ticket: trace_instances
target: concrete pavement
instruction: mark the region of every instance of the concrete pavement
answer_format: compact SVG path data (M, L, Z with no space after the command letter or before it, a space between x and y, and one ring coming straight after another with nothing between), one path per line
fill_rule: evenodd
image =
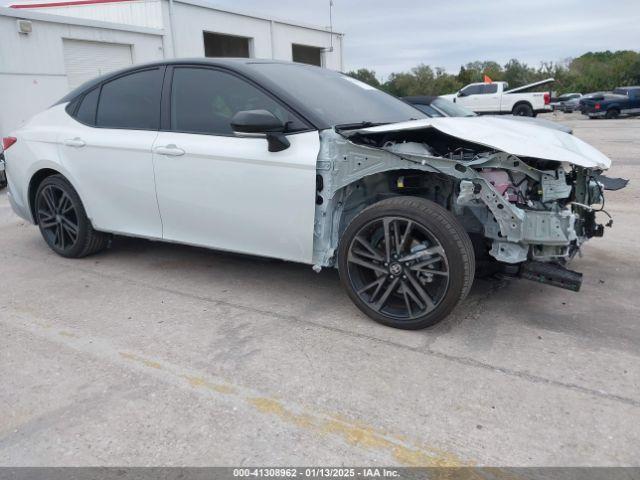
M448 319L432 329L415 332L398 331L378 325L362 315L342 291L335 271L312 272L311 267L141 240L117 238L111 250L79 261L59 258L45 246L36 227L26 225L11 212L4 191L0 201L0 465L424 465L507 465L511 466L638 465L640 452L640 255L637 246L640 230L640 119L588 120L574 114L554 117L574 127L576 135L598 147L615 161L610 175L632 178L628 189L607 194L607 209L616 220L603 239L593 239L572 267L586 274L582 292L575 293L524 281L477 280L468 299Z

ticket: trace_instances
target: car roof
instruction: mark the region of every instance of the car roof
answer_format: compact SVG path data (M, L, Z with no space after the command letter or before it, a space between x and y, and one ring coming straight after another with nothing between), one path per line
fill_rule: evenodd
M331 127L317 113L307 107L303 100L297 98L266 75L250 67L255 64L270 64L291 65L302 68L315 69L321 69L321 67L301 63L270 59L240 58L200 57L198 58L188 58L168 59L135 65L100 76L85 83L70 92L57 102L56 105L71 102L95 87L110 80L128 73L149 68L177 65L201 65L221 68L237 74L265 88L290 108L312 126L319 130Z
M151 62L137 64L113 71L90 80L84 83L60 99L56 104L69 102L78 96L111 78L117 77L127 73L148 68L159 67L173 65L201 65L221 67L245 73L249 71L248 65L255 64L288 64L303 65L299 63L268 59L217 57L199 57L197 58L189 58L167 59ZM319 68L310 65L304 65L310 67Z

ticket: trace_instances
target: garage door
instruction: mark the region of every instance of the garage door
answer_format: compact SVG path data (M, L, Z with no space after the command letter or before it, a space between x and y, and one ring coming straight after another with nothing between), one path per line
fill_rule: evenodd
M65 39L63 42L65 69L67 76L70 89L74 89L86 81L106 73L122 68L126 67L132 64L132 59L131 46L126 44L122 44L73 40Z

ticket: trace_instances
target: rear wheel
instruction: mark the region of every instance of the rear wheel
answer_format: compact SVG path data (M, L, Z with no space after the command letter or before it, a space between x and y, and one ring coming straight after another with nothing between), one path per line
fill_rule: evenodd
M514 106L512 112L513 116L522 116L533 117L534 113L533 109L531 105L527 103L521 103Z
M83 257L103 249L108 245L109 235L94 230L86 214L79 196L71 184L61 175L53 175L44 179L37 189L35 200L35 216L42 235L49 247L61 256L75 258Z
M457 304L468 295L473 280L475 265L473 246L465 230L450 212L430 201L415 197L394 197L377 203L363 210L349 225L341 238L339 250L339 268L341 280L353 302L366 314L380 323L397 328L408 329L420 329L433 325L446 317Z
M613 119L617 118L620 114L620 110L616 108L612 108L606 111L605 118L609 119Z

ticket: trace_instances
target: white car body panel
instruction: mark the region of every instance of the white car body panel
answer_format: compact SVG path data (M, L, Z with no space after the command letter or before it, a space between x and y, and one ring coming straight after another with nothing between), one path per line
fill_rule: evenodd
M99 230L157 239L162 238L162 228L155 190L151 150L158 131L127 130L89 127L79 123L64 112L64 105L59 105L53 108L62 112L59 124L59 146L60 162L73 178L78 179L79 193L94 227ZM76 141L84 143L81 147L67 144Z
M572 135L532 124L514 121L507 118L483 117L445 117L414 120L362 129L358 131L364 133L375 133L433 128L449 135L521 157L530 157L565 162L587 168L608 169L611 164L611 160L595 148Z
M158 200L164 229L163 239L171 241L308 263L312 263L315 204L316 163L320 145L318 131L287 135L292 146L280 152L269 152L266 139L167 132L160 132L153 148L173 145L185 151L184 155L174 156L153 153Z
M60 117L59 113L49 109L37 114L16 132L11 132L9 136L18 137L19 141L8 150L4 152L6 159L5 165L8 184L8 197L14 211L21 217L33 223L28 197L28 188L30 180L34 174L39 170L48 168L60 171L64 174L68 173L61 170L65 169L60 165L57 140L59 136L57 125ZM76 182L69 176L69 180L75 187ZM14 157L18 161L11 161Z

